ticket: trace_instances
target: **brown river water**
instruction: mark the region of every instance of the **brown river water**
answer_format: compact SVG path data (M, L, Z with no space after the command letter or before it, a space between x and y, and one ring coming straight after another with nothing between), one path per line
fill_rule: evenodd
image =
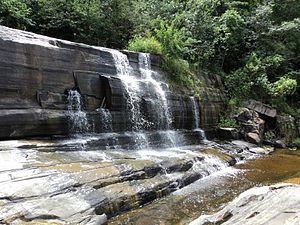
M294 183L300 183L300 150L294 151L283 149L278 149L275 152L247 162L243 164L238 164L232 168L225 169L225 171L215 174L198 181L187 187L177 191L170 195L138 209L134 210L111 219L109 225L125 224L148 225L176 225L187 224L192 220L203 214L208 214L219 210L227 203L235 198L242 192L254 186L259 186L268 185L281 182Z

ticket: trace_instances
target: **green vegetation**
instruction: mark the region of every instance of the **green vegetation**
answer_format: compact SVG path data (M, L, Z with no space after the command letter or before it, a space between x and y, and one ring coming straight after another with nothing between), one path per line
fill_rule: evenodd
M26 29L27 27L28 26L32 24L32 19L31 21L30 15L31 11L26 4L25 1L13 0L2 0L0 4L0 24L8 25L9 26L20 29Z
M294 139L293 140L293 144L300 147L300 138L299 137Z
M34 32L63 39L97 45L108 46L116 48L123 48L131 37L133 28L129 18L130 1L108 0L103 1L97 0L2 0L0 3L0 24L15 28L23 29Z
M155 54L162 54L163 50L161 43L157 41L154 37L147 38L145 37L137 37L129 41L128 48L128 50L133 51L139 52L143 52Z
M218 125L219 127L232 128L239 128L239 126L236 121L235 119L229 117L223 116L220 119L220 121Z
M282 1L278 0L258 0L254 1L238 0L132 0L1 0L0 4L0 24L64 39L115 48L127 48L131 50L162 54L173 86L184 85L191 93L200 94L201 84L197 77L197 71L201 70L214 72L223 76L230 97L238 102L252 98L277 107L280 112L297 115L300 104L300 4L299 0Z

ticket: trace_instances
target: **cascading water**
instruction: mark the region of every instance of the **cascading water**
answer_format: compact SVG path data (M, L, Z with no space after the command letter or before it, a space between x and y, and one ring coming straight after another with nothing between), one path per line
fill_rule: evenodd
M170 112L169 109L167 101L166 94L162 87L163 83L156 80L152 77L152 74L156 72L152 71L151 66L150 54L144 53L139 53L139 67L142 78L145 82L149 84L153 87L155 95L156 95L155 108L157 119L156 123L159 129L165 129L169 130L171 127L172 121L172 117Z
M68 103L67 107L68 111L69 125L69 129L71 133L84 133L89 131L89 126L86 113L82 110L82 104L81 97L80 93L76 90L69 90L67 99Z
M176 132L172 131L168 132L171 128L172 122L172 116L169 109L165 92L163 86L168 87L165 83L156 80L152 76L154 72L151 68L150 54L140 53L138 57L140 77L134 76L134 69L130 66L129 61L126 55L118 51L112 50L111 53L114 59L118 76L123 84L127 93L127 103L129 111L129 119L132 125L131 129L135 138L136 146L140 145L140 147L148 146L145 142L147 139L140 137L145 137L144 131L150 129L162 130L166 131L166 135L171 147L175 147ZM142 102L142 98L146 95L150 95L151 108L152 114L154 114L153 118L149 119L145 113L141 108ZM141 87L140 84L146 85L146 87Z
M171 130L173 121L171 112L169 109L165 90L162 88L165 87L168 91L168 86L166 83L155 80L152 75L157 73L151 69L151 63L150 54L146 53L139 53L139 68L141 75L141 77L145 83L152 87L153 92L156 98L153 101L153 111L155 111L156 117L154 123L157 129L165 131L160 133L169 145L171 147L178 147L178 140L183 138L179 138L179 134L175 131Z
M140 90L139 83L137 78L133 76L133 70L129 63L129 61L126 55L118 51L111 51L112 55L114 59L118 77L119 77L123 84L126 90L128 96L127 101L127 105L129 109L129 113L131 124L131 129L134 131L141 130L145 124L146 122L141 112L140 107L140 100L141 102L140 95L139 96Z
M104 49L112 55L116 67L117 75L124 87L127 104L126 116L125 120L129 121L129 125L126 136L131 132L133 143L132 147L137 149L148 148L152 146L175 147L187 143L185 137L178 131L172 129L173 117L168 105L166 93L169 89L167 84L159 79L162 76L151 68L151 63L150 54L142 53L138 53L138 67L139 75L134 71L129 62L127 55L116 50L108 49ZM82 109L82 105L80 93L75 90L70 90L68 98L68 107L70 122L70 129L71 133L84 133L90 131L86 114ZM101 128L101 132L112 132L112 115L108 109L100 108L95 111L99 112ZM199 107L194 97L190 97L191 101L194 121L193 124L194 131L197 131L200 135L202 140L206 140L205 135L203 130L199 128ZM149 130L156 130L156 138L152 135L146 132ZM147 101L147 109L143 108L143 101ZM158 146L158 140L160 140L160 144Z
M192 103L193 115L194 120L193 129L195 129L199 128L199 121L200 115L199 110L199 106L194 96L191 96L190 98Z
M224 169L228 167L228 163L213 155L204 155L204 160L202 161L195 161L193 165L193 170L196 171L201 171L201 173L203 176L207 176L216 172Z
M199 132L203 141L207 141L207 140L204 130L203 131L200 127L199 129L200 120L199 120L200 118L199 107L198 103L195 98L196 97L192 96L190 98L191 100L193 112L193 116L194 120L193 128L194 130Z
M96 110L100 115L100 120L102 128L103 131L106 132L111 132L112 130L112 116L109 110L104 108L99 108Z

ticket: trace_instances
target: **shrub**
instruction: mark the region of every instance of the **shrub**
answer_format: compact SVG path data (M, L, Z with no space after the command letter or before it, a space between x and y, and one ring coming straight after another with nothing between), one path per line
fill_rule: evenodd
M285 76L281 77L280 78L280 79L272 84L272 86L273 96L278 97L282 97L293 94L296 90L297 86L297 81L294 79L289 78Z
M197 78L195 73L191 70L190 65L187 61L180 58L175 58L168 56L164 57L165 61L164 68L170 76L170 82L174 85L172 85L174 89L178 88L182 88L182 86L186 87L190 92L189 94L193 95L199 98L200 100L201 89L203 86L202 82Z
M238 111L238 107L242 106L242 104L243 104L241 99L237 97L232 97L234 98L229 99L227 105L229 113L236 112L237 109Z
M32 21L30 17L30 13L31 11L26 4L26 1L22 0L1 0L0 3L0 24L3 25L15 28L21 29L25 29L27 26L32 24Z
M298 138L293 139L293 144L297 146L300 146L300 137L296 137Z
M233 128L238 128L239 126L236 121L235 119L229 117L221 116L218 126L220 127Z
M157 19L159 20L156 21L156 22L158 26L155 30L155 37L162 43L164 52L164 55L171 57L177 58L181 58L184 54L186 49L185 47L186 43L185 38L185 31L182 27L182 29L177 29L175 25L176 20L173 20L170 25L167 21Z
M177 34L174 29L174 24L171 26L161 24L162 27L160 31L155 31L159 34L158 39L164 42L160 42L154 37L137 37L131 40L128 46L128 50L132 51L141 52L145 52L153 54L161 54L165 62L163 65L165 70L169 75L169 81L172 88L176 89L181 86L185 86L190 92L190 94L200 97L200 91L202 84L190 67L189 62L180 57L177 49L178 45L178 39L175 37L176 41L173 40L173 36L177 37Z
M136 37L129 41L128 48L128 50L132 51L149 53L156 54L162 54L163 50L162 45L153 37L148 38L144 37Z

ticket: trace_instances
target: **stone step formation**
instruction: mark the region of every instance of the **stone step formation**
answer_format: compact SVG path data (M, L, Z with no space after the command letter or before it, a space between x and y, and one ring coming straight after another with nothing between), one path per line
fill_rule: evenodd
M99 133L111 131L116 132L154 130L194 129L195 101L188 96L170 91L168 87L165 74L162 69L163 60L158 56L141 53L136 53L92 46L60 40L31 33L0 26L0 88L1 92L0 101L0 139L9 139L39 136L68 135L81 132L80 128L70 129L70 120L78 117L81 112L85 113L88 125L84 125L84 131ZM204 85L200 101L196 103L199 114L200 127L208 130L216 125L219 112L223 109L225 97L218 76L208 76L204 74L200 77L203 81ZM77 90L77 99L81 100L80 106L82 111L77 110L77 114L70 114L68 97ZM111 130L104 125L102 119L104 110L111 115Z
M163 61L161 57L144 53L137 53L79 44L0 26L0 141L0 224L103 224L109 219L124 212L140 207L188 185L193 182L234 164L238 157L231 147L230 155L225 148L207 145L198 145L207 142L203 127L207 132L217 124L219 112L223 110L225 97L219 77L204 74L200 77L204 84L200 99L170 90L167 83L167 77L162 68Z
M106 220L124 212L137 208L171 193L209 175L235 164L238 155L242 156L239 149L229 151L221 147L205 145L199 146L187 146L182 148L156 149L143 149L132 151L126 151L122 149L108 150L100 150L98 145L91 143L95 141L94 136L91 140L81 139L55 140L57 141L42 140L4 141L0 143L1 147L0 156L2 160L0 167L0 222L6 224L36 224L40 223L61 224L103 224Z

